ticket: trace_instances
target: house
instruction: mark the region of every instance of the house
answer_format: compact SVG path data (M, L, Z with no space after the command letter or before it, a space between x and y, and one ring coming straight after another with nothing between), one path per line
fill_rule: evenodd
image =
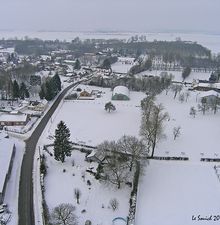
M46 108L48 104L48 101L45 99L41 101L42 102L36 101L30 102L30 106L29 104L28 109L35 111L38 111L43 112Z
M218 99L220 99L220 93L217 92L213 90L209 90L211 91L205 91L204 93L200 94L200 100L203 100L201 99L206 98L208 104L209 103L215 101Z
M86 160L90 162L94 162L101 163L105 160L105 154L104 154L96 149L94 149L90 154L86 156Z
M3 126L25 126L27 123L29 118L27 114L23 114L18 112L16 113L12 112L14 113L4 113L0 114L0 125Z
M92 95L90 93L84 90L84 92L83 90L80 94L80 97L90 97Z
M4 133L0 133L0 147L1 145L0 152L0 168L1 166L0 173L0 203L1 205L4 201L5 194L7 186L7 183L10 177L11 172L16 149L14 144Z
M130 100L129 93L129 89L127 87L123 86L116 86L113 91L112 98L112 100Z

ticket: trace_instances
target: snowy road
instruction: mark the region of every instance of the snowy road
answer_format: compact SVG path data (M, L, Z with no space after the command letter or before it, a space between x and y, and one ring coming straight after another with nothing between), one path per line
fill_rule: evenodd
M65 89L63 91L56 100L50 109L45 115L37 127L32 134L29 139L26 140L26 151L23 158L20 177L19 195L18 212L19 216L19 220L18 224L21 225L35 225L34 218L33 193L32 173L33 167L33 162L35 151L36 145L40 136L42 133L47 123L51 117L61 101L67 92L73 87L78 84L78 82L71 85Z

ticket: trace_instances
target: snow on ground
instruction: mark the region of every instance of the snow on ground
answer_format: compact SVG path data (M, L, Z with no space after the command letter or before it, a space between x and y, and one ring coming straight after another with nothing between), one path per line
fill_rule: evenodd
M189 114L190 109L193 105L196 109L202 92L190 92L190 96L187 102L180 103L177 96L175 100L173 98L174 94L170 91L167 96L163 93L157 97L157 102L163 104L171 119L165 122L165 133L167 138L158 143L155 151L155 155L162 156L188 156L190 160L186 162L164 161L157 161L151 160L149 165L146 170L145 174L140 178L137 203L136 225L168 225L217 224L220 219L219 215L220 181L218 175L214 169L214 163L200 162L200 158L205 157L216 158L220 158L219 141L220 126L219 128L220 112L217 112L215 116L212 112L207 112L205 116L199 111L194 119ZM173 137L173 128L181 125L181 135L174 142ZM202 221L201 218L210 218L209 221ZM185 87L182 93L188 89ZM220 166L217 162L216 165Z
M160 76L161 72L167 72L168 74L172 74L174 78L172 79L175 81L177 81L182 82L183 80L182 76L182 72L180 71L165 71L157 70L154 70L150 71L144 71L140 73L136 74L136 77L141 77L145 75L150 76ZM189 76L184 80L187 82L192 82L194 80L208 80L211 74L212 73L206 72L208 73L202 72L196 72L192 71Z
M109 101L111 101L111 97L112 93L109 89L105 89L96 87L88 86L81 86L83 90L90 92L92 90L102 90L103 93L101 98L97 98L94 100L85 100L65 101L62 107L56 117L52 119L52 123L50 128L49 133L53 135L57 125L61 119L66 123L70 130L71 134L71 140L76 142L81 141L91 145L96 145L105 140L114 140L118 139L125 134L138 136L139 132L141 110L140 109L140 101L144 98L145 94L138 92L130 92L131 101L112 101L116 107L116 111L109 113L104 110L105 104Z
M198 163L193 164L189 162L173 162L151 161L149 167L147 168L145 176L141 178L139 185L137 204L136 224L139 225L192 225L197 224L202 225L207 224L211 225L218 224L220 217L218 221L214 221L215 216L219 216L219 211L220 203L219 205L220 193L220 184L212 164ZM201 219L202 218L213 216L210 221L198 221L199 214ZM196 219L192 220L193 215Z
M15 157L14 160L11 175L9 180L7 184L6 192L4 201L8 206L9 211L12 213L11 220L8 224L9 225L17 225L18 219L18 195L20 172L21 165L23 156L25 149L25 147L24 142L14 138L10 137L14 142L16 147Z
M79 224L84 224L86 220L91 220L93 225L94 224L111 225L111 222L114 218L119 216L125 218L128 214L130 193L131 189L127 187L119 190L115 187L104 184L95 179L94 176L84 171L91 167L95 167L98 166L94 163L91 164L85 161L85 154L78 151L74 151L71 158L68 158L64 164L56 161L51 157L47 157L48 172L45 183L46 187L46 200L49 207L51 209L61 203L70 203L77 207L75 213L78 217ZM118 210L114 211L110 208L109 201L114 198L118 199L119 206ZM77 204L74 195L74 189L77 188L81 191L80 204ZM75 164L76 165L72 166L72 161L74 159ZM87 184L88 179L91 183L91 185ZM87 210L83 214L82 210ZM64 174L63 169L67 170ZM83 175L86 178L82 178Z
M218 147L219 144L218 139L218 135L220 132L219 122L220 118L220 112L216 112L215 116L213 112L207 112L205 116L200 112L198 112L195 118L189 115L190 109L193 105L197 110L197 106L200 100L199 94L204 92L196 92L190 91L190 96L187 102L182 103L178 100L178 96L173 100L173 92L170 91L167 96L163 93L157 97L157 101L163 104L170 117L170 121L165 122L165 132L167 138L162 140L158 145L156 151L155 150L156 155L167 155L171 156L176 155L180 156L184 153L189 156L191 160L198 160L202 157L220 157L220 151ZM181 126L181 136L174 141L172 132L174 127L179 127L177 126ZM182 92L186 92L186 87Z
M129 200L131 189L127 187L119 190L113 186L110 187L98 182L95 178L86 172L84 182L82 175L87 167L92 167L96 168L96 164L90 164L84 161L85 154L75 151L72 156L63 164L56 161L48 155L47 160L48 170L48 174L45 179L46 193L46 201L50 210L54 207L61 203L73 203L77 208L75 213L79 218L79 224L84 224L86 219L90 219L94 224L111 225L112 221L115 217L121 217L125 218L128 214ZM139 132L141 110L140 109L140 101L146 96L142 93L132 92L130 94L131 101L112 101L116 108L115 112L109 113L104 110L105 103L111 100L111 89L80 85L81 89L90 92L93 90L98 90L102 91L102 96L93 100L84 100L64 101L58 108L48 124L38 144L41 145L51 143L50 135L54 135L55 130L60 120L64 121L70 130L71 134L71 141L76 141L85 143L91 145L96 145L105 140L118 140L122 135L126 134L138 136ZM109 200L115 197L119 202L119 209L114 212L109 208ZM82 191L81 203L77 206L74 196L74 188L78 188ZM92 184L90 190L86 180L90 180ZM72 158L75 162L75 167L72 166ZM67 169L64 174L63 169ZM85 213L80 212L85 209ZM104 208L101 207L103 203Z
M124 57L119 57L117 62L111 65L112 71L118 73L127 73L134 64L134 58Z

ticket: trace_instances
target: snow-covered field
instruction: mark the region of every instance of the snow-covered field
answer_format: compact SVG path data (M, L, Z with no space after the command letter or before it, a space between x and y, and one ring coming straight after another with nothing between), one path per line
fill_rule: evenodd
M190 107L194 106L196 109L199 102L199 92L190 92L190 96L187 102L182 103L178 100L178 96L174 101L173 94L170 90L167 96L163 93L157 97L157 102L163 104L171 119L165 123L165 133L167 138L158 143L155 151L155 155L162 156L189 156L189 162L176 162L172 161L168 162L151 160L149 165L143 177L141 177L139 185L136 220L136 224L141 225L169 225L214 224L218 224L220 219L219 215L220 181L218 175L214 169L214 163L199 162L201 157L219 158L220 154L218 137L220 132L219 122L220 118L220 112L217 112L214 116L213 112L208 112L204 115L199 111L194 119L189 115ZM181 135L174 141L172 132L174 127L181 126ZM201 218L212 218L208 221L202 221ZM186 87L183 91L185 93ZM216 165L220 165L218 162Z
M8 180L6 192L5 196L4 201L8 206L9 211L12 213L11 216L11 220L8 225L16 225L18 220L18 208L17 210L18 202L18 195L19 183L20 171L23 155L25 150L25 146L23 141L10 137L14 143L16 147L15 157L14 160L12 170L9 181Z
M111 97L112 93L109 89L105 89L96 87L88 86L78 86L85 90L89 92L93 90L101 90L103 93L101 98L97 98L94 100L87 100L65 101L62 106L59 112L55 114L55 118L52 118L52 124L50 124L49 133L54 134L56 127L60 120L62 120L66 123L69 128L71 132L71 140L75 142L82 141L90 145L96 145L100 143L105 140L116 140L125 134L129 135L133 135L137 136L139 134L140 118L141 113L140 106L140 101L144 98L145 94L138 92L131 92L130 95L131 101L113 101L113 103L116 107L116 111L111 113L106 112L104 109L105 104L109 101L111 101Z
M208 80L211 74L212 73L206 72L196 72L192 71L189 76L184 80L187 82L192 82L194 80ZM161 72L166 72L164 71L157 70L153 70L151 71L144 71L138 74L136 74L136 77L142 77L143 75L152 76L160 76ZM175 81L182 82L183 80L182 76L182 72L180 71L165 71L169 74L172 74L173 76L173 80Z
M48 173L45 179L46 193L46 201L50 210L61 203L72 203L76 208L75 214L78 216L79 224L84 224L87 219L90 219L94 224L111 225L112 221L115 217L121 217L126 218L128 214L129 200L131 188L124 186L123 189L118 190L117 187L109 186L94 179L95 177L84 171L90 167L96 168L98 164L85 162L85 154L77 151L73 153L72 157L68 158L64 164L56 161L47 154ZM86 100L64 101L57 110L54 116L48 124L40 140L39 145L51 143L51 140L47 137L54 134L57 125L62 119L71 131L71 141L82 142L91 145L96 145L106 140L118 140L122 135L126 134L138 136L139 132L141 110L140 109L140 100L146 96L142 93L132 92L130 94L131 101L112 101L116 108L115 112L109 113L104 110L105 103L111 100L111 93L110 89L87 86L80 85L81 89L89 92L92 90L102 90L102 97L94 100ZM109 201L115 197L119 203L119 209L114 212L109 206ZM74 197L74 188L79 188L82 193L80 204L78 205ZM91 181L91 186L87 185L87 180ZM71 166L74 158L75 165ZM63 169L67 169L64 174ZM85 179L81 176L85 174ZM82 213L85 208L86 212Z
M111 65L112 71L118 73L127 73L134 64L134 58L124 57L119 57L117 62Z
M220 188L220 183L218 178L212 165L203 163L178 162L151 161L149 167L147 168L145 176L141 178L139 185L138 197L137 201L138 203L137 207L136 222L137 225L193 225L197 224L202 225L208 224L210 225L219 224L219 210ZM199 220L199 214L201 219L212 216L210 221Z
M196 92L190 91L190 96L187 102L180 103L178 96L173 100L173 92L169 91L168 95L162 94L157 97L157 101L163 104L170 117L170 121L165 122L165 132L167 138L163 140L159 143L155 153L158 155L176 155L180 156L184 153L191 158L189 160L198 160L202 157L220 157L220 151L218 147L219 144L218 139L218 135L220 132L219 119L220 121L220 112L216 112L215 116L213 112L208 112L204 115L200 112L198 112L195 118L189 115L190 109L193 105L197 110L197 105L199 104L200 98L199 96L201 92ZM181 126L181 136L174 141L172 132L174 127L179 127L177 126ZM186 92L186 87L182 92Z

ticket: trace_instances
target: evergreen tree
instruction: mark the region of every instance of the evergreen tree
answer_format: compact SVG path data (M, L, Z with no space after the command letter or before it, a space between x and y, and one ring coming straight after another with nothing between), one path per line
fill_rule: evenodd
M107 57L103 62L101 67L104 69L111 69L111 63L109 59Z
M182 73L183 82L188 76L189 76L191 72L191 68L190 67L186 67L186 69L185 67Z
M45 97L45 86L43 83L41 86L41 91L40 89L39 95L40 99L44 99Z
M75 66L74 64L74 69L78 70L81 69L81 64L79 60L80 59L76 59Z
M19 98L20 94L19 93L19 86L16 80L14 80L13 85L13 98Z
M55 95L61 91L61 81L59 76L57 72L52 79L51 82L53 86L53 90Z
M28 91L26 86L24 82L22 82L20 86L19 94L21 99L28 98L29 98L29 91Z
M49 79L47 82L46 80L45 87L45 98L47 101L51 101L54 97L53 85L52 87L51 83Z
M71 156L71 145L69 140L70 138L70 132L69 130L63 121L59 121L61 122L59 123L56 130L55 131L54 152L54 154L55 160L60 161L63 163L65 161L65 157Z

